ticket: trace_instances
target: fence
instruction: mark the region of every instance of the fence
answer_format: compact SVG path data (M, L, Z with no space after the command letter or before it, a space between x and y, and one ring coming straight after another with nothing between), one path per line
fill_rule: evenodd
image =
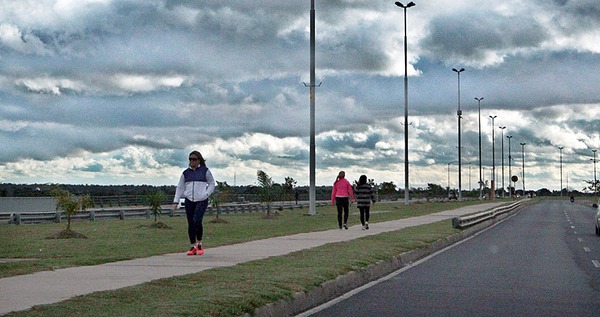
M498 216L511 211L521 206L521 202L516 202L512 204L507 206L495 208L489 211L486 211L471 215L462 217L457 217L453 218L452 223L454 228L460 229L471 226L484 221L495 218Z
M72 216L70 220L84 220L95 221L115 219L134 219L149 218L153 216L149 208L145 207L136 208L131 207L128 208L93 209L85 212L80 212ZM6 223L19 225L24 224L31 224L49 222L61 222L66 221L66 216L64 212L60 211L54 211L50 212L22 212L4 213L0 214L0 223L6 224ZM247 204L229 205L217 207L208 207L205 214L211 215L219 213L220 215L244 213L267 212L267 206L256 203ZM309 208L308 203L301 203L297 204L290 202L284 202L271 205L271 210L296 209ZM174 211L170 208L162 208L161 214L171 216L185 216L185 209L178 209ZM328 205L328 202L316 202L316 206L323 206Z

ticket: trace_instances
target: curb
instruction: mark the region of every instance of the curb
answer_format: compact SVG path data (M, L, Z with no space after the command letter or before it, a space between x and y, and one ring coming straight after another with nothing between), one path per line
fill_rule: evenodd
M316 288L307 292L299 292L294 294L293 298L282 299L277 302L268 304L262 307L256 308L253 314L247 313L239 317L265 317L294 316L338 297L352 290L383 277L458 242L475 235L479 232L492 226L520 212L526 206L522 206L510 212L498 216L466 229L458 233L442 239L433 242L424 247L406 252L393 257L387 260L381 260L364 268L359 271L352 271L344 275L339 276L333 280L326 281Z

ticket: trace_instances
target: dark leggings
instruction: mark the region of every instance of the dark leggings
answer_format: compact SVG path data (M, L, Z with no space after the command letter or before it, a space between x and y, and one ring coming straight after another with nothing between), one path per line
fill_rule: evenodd
M358 207L360 211L360 220L362 225L364 226L366 221L367 223L369 220L370 210L370 206L366 206L368 207Z
M201 241L203 234L203 229L202 222L204 214L208 206L208 199L203 201L193 202L185 198L185 205L186 213L188 224L188 232L190 243L193 244L197 241Z
M336 205L337 206L338 218L339 227L341 228L342 224L346 224L349 216L349 198L347 197L335 197ZM343 223L342 222L342 210L343 212Z

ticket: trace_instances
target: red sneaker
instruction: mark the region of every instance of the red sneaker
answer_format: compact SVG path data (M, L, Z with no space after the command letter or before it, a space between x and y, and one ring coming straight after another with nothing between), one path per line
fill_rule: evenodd
M198 245L197 248L197 255L203 255L204 253L204 251L202 245Z
M194 255L198 254L198 248L195 246L194 246L190 249L191 250L187 252L187 255Z

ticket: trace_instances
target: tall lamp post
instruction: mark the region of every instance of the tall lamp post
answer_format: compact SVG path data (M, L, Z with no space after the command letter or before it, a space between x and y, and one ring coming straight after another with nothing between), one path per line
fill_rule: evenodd
M482 149L481 128L481 102L484 98L485 97L477 98L477 97L474 99L478 101L478 111L479 133L479 196L480 200L482 199L483 195L483 190L482 169Z
M456 72L458 76L458 108L457 112L458 122L458 174L458 187L459 191L458 200L462 202L462 197L461 174L461 124L462 112L460 108L460 73L464 71L466 69L462 68L458 70L454 68L452 70Z
M560 154L560 186L561 198L563 195L563 189L562 174L563 176L562 167L562 149L563 151L564 147L558 147Z
M310 21L310 154L309 159L310 163L309 182L310 187L309 190L309 215L316 215L316 153L315 130L315 90L316 86L315 81L315 11L314 4L315 0L311 0Z
M496 188L496 184L495 179L496 181L495 166L495 138L494 119L498 116L489 116L492 120L492 143L493 147L492 156L492 160L493 164L492 169L492 176L491 187L492 191L491 198L492 202L494 200Z
M592 150L592 151L594 154L593 162L594 170L594 191L596 195L597 193L597 186L596 169L596 151L598 150Z
M505 179L504 170L504 129L506 129L506 127L499 127L502 131L501 153L502 157L501 159L502 169L501 176L502 174L502 198L505 198L505 190L504 177Z
M405 105L404 110L405 120L404 119L405 144L405 196L404 194L405 205L409 205L409 170L408 141L408 91L407 62L407 32L406 13L406 9L416 5L413 1L405 5L399 2L395 2L396 5L404 9L404 67L404 89Z
M513 136L507 136L507 138L509 141L509 153L508 157L509 173L509 197L512 198L512 189L514 186L512 185L512 181L511 160L512 160L511 153L511 140Z
M520 144L522 147L522 169L523 173L522 177L523 191L523 197L525 197L525 173L524 169L525 165L524 152L524 145L525 147L526 143L520 143Z

